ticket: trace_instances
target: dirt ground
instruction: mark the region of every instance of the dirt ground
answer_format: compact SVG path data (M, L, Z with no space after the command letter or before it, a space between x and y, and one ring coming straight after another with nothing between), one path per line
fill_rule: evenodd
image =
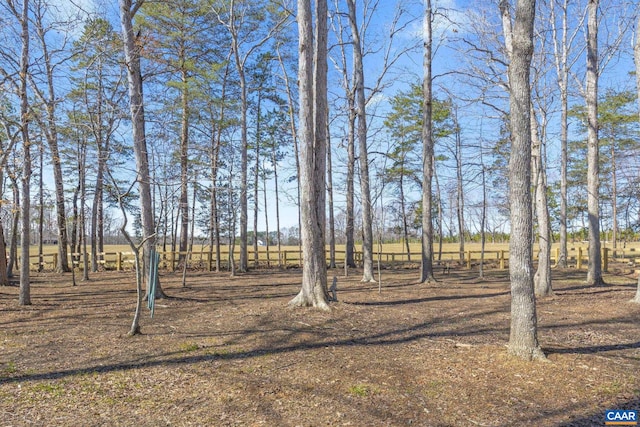
M594 288L584 287L585 271L554 270L555 295L538 301L539 339L549 362L523 362L508 355L510 295L507 272L491 270L482 282L473 271L459 270L441 276L435 285L416 285L417 270L384 270L382 286L360 283L357 270L343 278L343 271L329 271L338 277L338 300L329 312L287 308L287 302L299 291L301 271L294 269L285 271L257 271L231 278L225 273L193 272L183 288L180 274L162 273L162 286L170 298L158 301L153 320L144 310L141 336L127 337L136 303L133 273L98 273L73 288L70 277L51 273L33 276L31 307L18 307L17 286L0 287L0 426L91 426L95 425L178 426L575 426L603 426L605 409L640 409L640 306L628 302L635 293L635 279L628 274L606 275L609 286Z

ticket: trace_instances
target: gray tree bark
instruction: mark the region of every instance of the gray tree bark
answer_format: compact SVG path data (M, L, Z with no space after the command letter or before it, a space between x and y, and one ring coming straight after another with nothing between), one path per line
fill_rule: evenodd
M588 232L589 236L587 285L592 286L603 286L600 233L599 196L599 149L597 100L598 92L598 75L599 71L598 58L598 19L597 12L599 0L588 0L587 49L586 98L588 122L587 159L588 166L587 177Z
M373 243L372 210L368 155L366 102L364 80L364 69L362 48L357 20L355 0L347 0L353 47L353 61L355 104L357 116L357 133L359 157L362 214L363 260L363 273L362 282L375 282L373 267Z
M46 76L46 87L42 89L32 80L32 85L35 94L43 104L45 108L46 118L41 122L44 134L51 152L52 164L54 175L55 190L56 220L58 232L58 272L68 272L69 268L67 260L67 220L65 204L65 197L61 159L59 151L56 108L59 101L56 96L54 78L54 69L56 65L52 63L52 59L46 38L48 32L45 28L43 3L36 3L35 26L37 38L40 42Z
M530 67L533 51L533 28L535 13L535 0L516 0L515 21L512 31L505 31L505 38L509 55L508 75L509 79L510 107L511 153L509 163L509 181L511 236L509 245L510 257L509 266L512 296L510 337L508 347L510 353L524 359L545 358L538 342L536 306L533 282L532 247L531 150L531 108ZM501 0L500 5L503 21L511 21L508 0Z
M556 24L556 14L555 1L549 2L551 17L550 22L551 26L552 36L554 40L553 46L558 88L560 93L560 107L561 111L560 126L561 161L560 168L560 237L559 241L560 251L557 265L562 268L568 268L567 227L567 202L568 132L568 82L570 66L568 61L570 42L568 28L568 14L569 0L564 0L562 4L562 15L561 17L562 27L559 31ZM557 39L560 32L560 40Z
M435 281L433 270L433 246L432 193L433 164L434 158L432 119L432 7L431 0L426 0L423 20L424 40L423 63L423 96L422 153L422 228L421 271L420 283L426 283Z
M301 208L302 230L303 268L302 288L298 295L288 303L293 306L311 306L328 311L327 272L325 252L326 162L327 76L327 0L317 0L315 12L316 20L315 41L313 31L313 21L310 0L298 0L299 62L299 87L300 105L299 118L301 162Z
M336 268L336 249L335 230L334 207L333 180L331 143L329 130L327 130L327 190L328 200L329 222L329 252L330 256L329 263L329 268Z
M301 176L300 174L301 168L300 164L299 147L296 122L295 117L295 104L293 95L291 89L290 82L286 67L279 48L277 44L276 51L277 49L278 58L282 71L282 75L285 85L285 91L287 95L288 106L287 107L294 149L294 153L297 176ZM298 236L300 236L301 230L301 205L300 200L301 196L300 181L298 178L297 183L297 190L298 222ZM279 230L277 235L280 237Z
M21 219L21 251L20 276L19 305L31 305L30 288L30 223L31 219L30 210L30 179L32 171L31 158L31 144L29 136L29 103L27 89L27 80L29 65L29 2L24 0L22 11L13 10L21 25L21 39L22 45L20 61L20 76L19 87L20 109L20 125L23 148L23 160L21 184L22 200L20 213Z
M181 81L182 85L181 90L181 125L180 148L180 203L181 219L179 249L180 252L186 252L188 244L190 216L188 198L188 183L189 163L188 159L189 139L189 103L188 80L187 69L181 68ZM180 48L180 63L184 64L184 49ZM181 254L178 259L182 259L185 263L187 262L186 255Z
M634 50L634 56L636 75L636 85L639 107L640 107L640 14L637 20ZM640 304L640 275L638 281L637 291L635 296L632 301ZM640 108L639 109L639 116L640 114Z
M465 218L464 216L465 204L462 166L463 168L462 153L462 148L461 129L458 121L457 108L454 112L455 140L456 179L457 185L457 212L459 235L459 245L460 261L464 261L465 241Z
M127 67L127 72L133 135L133 148L136 164L137 178L140 200L140 210L144 243L143 262L144 276L148 275L147 268L150 264L150 254L156 243L156 233L152 207L151 187L147 143L145 133L145 123L143 97L143 88L140 61L140 51L142 47L134 34L132 22L134 15L142 4L142 0L135 3L130 0L119 0L120 13L125 59ZM159 283L157 283L155 298L161 298L165 296Z
M547 184L544 157L544 151L543 142L539 132L535 112L532 105L531 110L532 159L533 161L533 173L535 189L535 206L538 225L539 250L538 255L538 266L534 278L534 283L535 295L540 297L552 294L551 269L551 234L547 194Z
M241 57L239 50L239 39L238 30L236 26L235 5L235 1L232 0L230 4L230 17L229 28L232 40L232 46L233 54L239 78L241 105L241 167L240 210L240 250L238 272L246 272L248 269L248 183L248 125L247 121L248 103L245 70L244 66L246 61L246 57Z
M347 146L347 165L346 188L346 229L345 262L348 267L356 267L354 254L355 252L355 187L354 183L355 171L355 123L356 117L353 97L349 95L348 103L349 107Z

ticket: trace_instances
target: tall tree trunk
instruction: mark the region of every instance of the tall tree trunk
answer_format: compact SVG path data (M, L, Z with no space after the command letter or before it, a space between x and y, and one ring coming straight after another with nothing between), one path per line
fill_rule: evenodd
M86 230L86 141L83 136L81 143L81 148L79 151L79 171L80 203L79 228L79 237L80 237L78 253L82 253L83 271L82 281L89 281L89 264L86 239L87 235Z
M434 166L434 172L433 176L435 181L437 198L438 224L438 261L442 261L443 241L443 223L444 217L443 209L442 200L439 182L437 170ZM435 164L435 160L435 159L431 161Z
M561 152L560 189L560 243L560 253L557 262L558 266L562 268L568 268L568 262L567 227L567 194L568 146L568 97L566 91L561 93Z
M509 246L510 258L509 266L511 286L511 318L510 337L508 347L510 353L525 359L544 358L537 338L537 323L536 306L533 282L532 250L531 181L531 109L530 67L533 51L533 28L535 12L535 0L517 0L515 15L515 24L511 31L511 16L509 9L508 0L501 0L500 8L505 26L505 38L509 59L508 69L510 101L511 156L509 162L509 184L511 235Z
M217 179L218 169L217 165L218 151L216 146L212 147L211 164L211 181L212 179L210 194L210 207L211 211L210 224L210 241L211 249L210 253L213 253L215 247L215 271L219 273L221 266L220 257L221 253L220 240L220 232L218 208L217 197L218 197L217 186Z
M636 75L636 84L637 94L639 107L638 111L640 116L640 14L637 21L634 50L634 55ZM640 303L640 277L639 275L636 295L632 301L636 303Z
M37 37L40 41L46 74L46 93L35 84L32 85L36 96L42 101L46 111L46 120L42 123L43 131L51 152L56 201L56 216L58 232L58 272L69 272L67 261L67 237L65 203L65 197L61 156L59 150L56 110L59 100L55 92L56 86L54 74L54 67L46 38L47 32L44 27L43 16L39 7L34 19Z
M229 62L227 60L221 90L221 103L218 123L217 127L212 113L212 129L218 129L211 137L211 178L212 182L211 193L211 245L215 245L215 272L221 271L221 260L220 225L218 209L218 194L217 190L218 166L219 153L222 141L222 131L224 124L226 111L225 106L227 86L230 70Z
M261 128L261 106L262 98L261 89L258 89L256 111L257 116L256 125L255 153L254 174L254 191L253 228L254 233L253 240L254 262L254 268L259 268L258 228L259 202L259 185L260 163L260 150L261 140L260 136ZM266 204L264 208L266 211Z
M30 223L31 219L30 204L30 180L32 171L31 158L31 143L29 135L29 103L27 89L27 79L29 64L29 2L24 0L20 18L22 47L20 61L20 83L19 87L20 109L20 126L23 149L23 159L21 183L22 200L20 213L21 221L21 249L19 305L31 305L30 288Z
M78 202L80 191L80 185L78 184L75 188L73 193L72 200L71 233L70 239L71 259L71 268L75 274L75 271L76 261L79 262L80 245L79 234L79 213ZM74 276L74 287L75 285L75 275Z
M375 282L373 267L373 245L372 212L368 155L366 102L364 80L364 69L362 48L357 20L355 0L347 0L353 47L353 62L354 84L357 118L357 136L358 140L362 211L363 263L363 276L361 282Z
M187 86L188 82L187 71L183 68L181 71L181 81L182 85L181 92L181 104L182 110L181 125L180 148L180 197L179 201L181 218L179 248L180 253L179 258L186 263L186 255L181 254L188 251L189 225L190 215L189 211L188 192L188 173L189 125L189 95Z
M263 173L263 197L264 207L265 229L265 242L266 258L266 262L267 268L270 268L270 252L269 248L270 244L269 227L268 204L267 197L267 177L266 173Z
M278 267L281 268L282 266L281 238L280 225L280 216L279 193L278 171L277 164L277 144L274 144L272 154L272 162L274 169L274 184L275 198L276 220L276 241L278 257Z
M587 285L592 286L597 286L605 284L602 277L601 258L599 200L599 150L597 98L598 94L598 73L599 73L597 40L598 32L597 12L599 0L589 0L588 5L587 51L586 99L588 120L588 149L587 158L588 166L587 177L589 246L588 251L588 266Z
M355 187L354 183L355 177L355 128L356 118L354 102L352 96L348 95L349 110L347 144L347 165L346 188L346 223L345 236L346 240L345 251L345 262L348 267L356 267L354 254L355 252Z
M246 79L244 64L240 54L239 37L236 26L236 20L235 1L232 0L230 6L230 16L231 44L239 80L241 104L241 155L240 198L240 250L238 271L245 272L248 270L248 163L248 99Z
M44 147L42 141L40 141L39 148L39 178L38 183L39 187L38 192L39 190L38 198L39 196L38 219L38 266L37 271L42 272L44 267L43 262L43 241L44 219L44 189L43 176L44 154Z
M327 188L328 200L329 222L329 251L330 255L329 264L329 268L336 268L336 250L335 231L334 208L333 185L332 158L330 134L328 129L327 131Z
M562 13L561 20L562 24L561 33L561 40L558 41L558 31L556 23L556 2L552 0L549 4L551 15L551 22L552 34L554 41L553 45L558 87L560 94L560 108L561 112L560 123L560 150L561 154L560 175L560 218L559 243L560 251L557 265L562 268L568 268L567 227L567 177L568 159L567 155L568 149L568 82L570 66L568 62L569 46L568 15L569 0L564 0L562 4Z
M434 147L432 117L432 7L431 0L425 0L425 11L423 19L424 41L423 64L423 113L422 136L423 141L422 152L422 229L421 272L420 282L425 283L435 281L433 270L433 232L432 209L432 185L434 154Z
M459 243L460 261L464 261L465 243L465 225L464 214L465 206L463 178L462 168L463 164L462 159L462 149L461 130L458 122L457 113L457 109L454 116L455 136L455 148L456 170L457 192L457 212L459 235Z
M152 201L147 142L145 134L145 125L142 76L140 62L140 51L142 47L134 32L132 23L133 17L142 3L138 1L134 5L131 0L119 0L121 24L127 73L133 136L133 149L135 157L140 204L140 211L144 244L143 261L144 277L147 277L151 251L155 247L156 239L156 231L152 208ZM155 298L161 298L165 296L158 280Z
M196 206L198 190L198 175L197 170L194 175L194 181L192 191L192 199L190 216L191 218L190 224L188 252L192 253L194 244L195 234L195 222Z
M233 165L232 163L229 173L227 188L227 217L230 223L228 230L228 237L229 241L228 252L228 267L231 277L234 277L236 273L235 256L236 239L237 213L234 207L233 174Z
M325 230L326 139L327 101L327 0L316 0L316 26L315 41L313 35L313 22L310 0L298 0L299 56L299 82L300 110L299 114L301 149L301 201L303 264L303 275L301 292L288 304L296 306L311 306L328 310L327 277L324 234Z
M485 168L482 150L482 147L480 147L480 162L482 170L481 169L482 192L481 224L480 227L481 251L481 257L479 269L479 278L482 279L484 278L484 266L485 252L486 234L485 230L486 226L487 208L487 196L486 173L486 168Z
M8 286L9 282L7 263L7 248L5 243L5 239L4 228L0 221L0 286Z
M534 109L532 105L531 110L531 124L533 173L535 189L535 207L538 224L539 253L538 254L538 266L534 278L534 283L535 295L540 297L552 294L551 271L551 235L547 196L546 174L545 170L544 153L544 142L540 135ZM543 118L543 122L547 121Z
M22 210L21 206L20 191L17 178L13 173L9 175L11 181L11 185L13 196L12 222L10 243L9 258L7 269L7 277L13 277L14 266L18 263L18 247L19 225Z
M285 84L285 89L287 94L288 106L288 112L294 149L294 153L297 176L300 177L301 175L300 154L295 114L295 103L291 88L287 71L278 46L277 50L279 62L283 73L283 77ZM301 213L301 191L300 178L297 181L296 195L298 210L298 240L300 246L301 244L301 230L302 226Z
M91 268L92 272L98 272L98 252L103 253L103 232L103 210L102 206L104 182L104 169L106 165L108 149L106 146L107 142L103 140L103 131L102 127L103 119L102 113L103 99L102 97L103 93L102 78L99 78L97 83L96 118L92 126L94 135L96 141L98 161L96 175L95 188L91 211ZM102 67L99 65L99 75L102 76ZM109 136L105 137L108 141Z
M617 218L618 214L618 209L617 205L618 197L617 178L616 157L616 144L614 139L611 143L611 150L610 148L612 175L611 174L612 181L611 186L612 192L611 196L612 198L612 244L615 254L615 249L617 248L618 232L618 222Z
M7 286L9 282L7 259L7 249L5 241L4 227L1 220L0 222L0 286ZM4 199L4 165L0 163L0 199Z
M98 165L94 195L92 204L91 227L91 235L92 271L96 272L98 269L98 262L102 257L101 255L104 251L104 205L103 201L104 195L104 173L106 166L106 160L108 147L106 145L102 149L98 151Z
M411 262L411 255L409 238L408 233L408 220L406 212L406 206L404 190L404 174L401 174L399 184L399 196L401 207L401 211L403 231L403 239L405 243L405 248L407 255L407 260Z

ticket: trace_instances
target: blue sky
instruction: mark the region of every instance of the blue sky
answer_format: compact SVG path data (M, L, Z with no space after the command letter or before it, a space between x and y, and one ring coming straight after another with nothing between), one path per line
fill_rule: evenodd
M448 73L465 70L467 58L461 53L459 40L463 37L471 39L475 37L471 32L472 24L477 23L471 14L486 9L494 24L494 28L499 32L498 7L493 1L434 0L434 10L439 17L434 24L434 41L438 47L434 60L434 75L438 76L434 83L436 96L442 97L445 89L453 94L466 95L472 90L462 83L458 75ZM400 61L396 69L389 73L386 81L389 85L368 107L380 117L371 119L370 151L382 151L388 147L389 142L382 133L378 132L385 111L388 107L388 99L412 81L422 77L422 50L419 45L422 28L422 3L418 1L404 2L408 15L416 19L392 41L399 48L417 42L417 48ZM463 137L470 144L480 139L489 141L496 138L498 129L496 121L491 118L493 112L475 105L461 105L460 112L463 118ZM603 91L608 87L628 88L634 81L628 74L633 68L630 52L628 36L622 45L623 53L609 62L601 77L600 86ZM380 7L371 22L371 30L365 42L383 45L388 42L384 35L387 30L396 5L395 1L380 1ZM292 202L295 195L295 182L288 185L281 183L281 191L289 193L290 197L281 196L281 218L283 227L297 225L297 209ZM119 29L117 0L72 0L74 4L87 11L103 11L114 18L114 28ZM380 55L374 55L366 59L365 69L367 84L372 85L380 71ZM610 29L614 34L620 20L606 16L602 28L601 44L606 45L611 38L605 35ZM557 134L551 126L548 150L550 165L557 164ZM337 208L343 209L343 184L338 175L334 179ZM340 161L339 142L343 136L337 125L332 132L335 150L334 161ZM72 10L70 0L54 0L63 12ZM281 165L281 178L294 173L289 156L288 172ZM336 75L332 69L332 93L339 93L340 89L335 81ZM274 229L275 207L270 205L270 229ZM380 156L372 155L372 161L382 168ZM264 229L264 214L259 215L259 229ZM584 61L579 59L576 70L584 69ZM580 81L582 71L577 71L576 79ZM550 171L552 179L557 170L552 167ZM273 186L267 190L272 197ZM474 154L470 152L466 155L473 159ZM335 164L336 169L342 165ZM443 169L442 174L448 173Z

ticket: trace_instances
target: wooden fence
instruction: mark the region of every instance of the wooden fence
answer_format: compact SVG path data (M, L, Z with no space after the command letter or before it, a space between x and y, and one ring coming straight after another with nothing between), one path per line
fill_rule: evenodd
M183 267L183 259L188 258L187 267L212 271L216 268L216 254L207 251L183 252L160 251L160 268L171 272ZM302 252L298 250L284 250L279 252L274 248L260 247L256 257L253 251L248 252L248 266L255 268L284 267L282 268L302 266ZM452 268L471 268L479 264L482 258L481 250L460 252L444 252L434 254L434 265ZM379 261L386 267L412 266L419 267L421 253L379 252L374 251L374 263ZM134 252L103 252L98 255L98 262L104 269L120 271L134 268ZM602 248L602 263L603 271L608 271L609 261L625 262L631 265L640 264L640 248L618 249ZM485 250L483 263L489 268L508 269L508 250ZM32 270L53 271L58 267L58 253L30 256ZM588 254L585 247L570 247L568 263L573 267L580 269L586 267ZM83 254L74 253L70 258L76 268L82 269L84 265ZM227 269L229 262L229 251L223 250L220 255L220 265L222 269ZM339 268L345 264L345 251L335 251L336 264ZM362 265L362 252L354 252L355 265ZM559 256L559 248L552 250L552 262L557 263ZM238 254L234 253L235 261L238 262ZM329 264L329 253L327 249L326 257ZM91 266L90 255L87 264Z

